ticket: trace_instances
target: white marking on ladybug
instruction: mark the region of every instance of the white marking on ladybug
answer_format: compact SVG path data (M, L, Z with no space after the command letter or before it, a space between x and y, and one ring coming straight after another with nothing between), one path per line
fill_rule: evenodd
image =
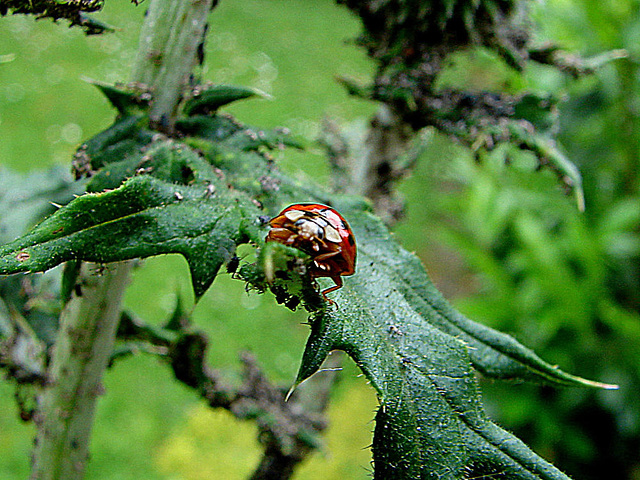
M328 225L324 227L325 236L327 240L333 243L341 243L342 239L337 229L336 229L330 225Z
M291 221L294 222L298 220L306 215L305 212L298 210L291 210L284 213L284 216Z

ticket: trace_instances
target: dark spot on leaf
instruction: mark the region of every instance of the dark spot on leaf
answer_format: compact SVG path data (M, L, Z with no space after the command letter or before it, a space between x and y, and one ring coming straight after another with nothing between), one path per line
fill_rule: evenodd
M234 255L229 261L226 266L227 272L231 274L235 274L238 268L240 262L240 258L238 256Z
M295 310L299 304L300 303L300 299L299 298L294 296L290 298L285 302L285 306L291 310Z
M389 328L389 333L393 336L399 336L403 334L403 333L397 326L393 325L392 324Z
M189 167L185 165L183 165L181 171L182 183L187 184L189 184L193 182L195 178L194 171Z

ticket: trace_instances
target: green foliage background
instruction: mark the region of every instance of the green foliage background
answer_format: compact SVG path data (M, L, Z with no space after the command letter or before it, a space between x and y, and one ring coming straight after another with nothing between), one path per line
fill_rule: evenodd
M415 174L402 185L409 207L407 218L396 230L406 247L422 256L439 287L471 317L516 335L547 359L580 376L621 382L621 392L606 392L611 412L626 418L630 433L640 431L639 416L625 399L638 380L639 321L637 311L638 223L632 215L638 200L637 185L625 191L620 184L631 168L624 161L639 148L636 136L620 139L621 113L639 99L633 60L606 67L598 76L574 83L543 68L527 72L528 87L577 93L577 100L563 106L563 143L586 177L587 214L581 216L550 173L533 173L527 158L499 150L485 165L474 165L460 148L435 135ZM335 74L367 79L373 68L361 50L345 42L358 34L360 25L347 11L328 0L220 2L212 17L204 79L256 87L274 96L276 101L250 100L227 109L241 120L267 127L282 125L313 140L323 114L328 114L358 129L375 107L347 96L333 78ZM127 80L134 55L144 6L135 8L125 1L111 1L98 17L120 29L114 34L87 38L79 31L25 18L3 18L0 33L0 163L21 171L52 165L67 165L78 143L110 125L114 113L94 87L81 82L83 76L107 82ZM142 354L117 364L105 377L106 396L100 401L87 479L164 479L245 478L259 457L252 425L240 424L224 413L209 411L193 394L173 380L168 369ZM295 314L275 306L269 296L247 295L241 283L222 275L194 310L194 322L211 336L211 364L236 369L237 350L249 348L273 378L292 383L308 331L304 313ZM549 399L537 386L489 385L489 411L551 461L564 449L578 453L559 465L578 477L579 466L598 454L592 441L568 416L588 393L566 390ZM331 409L326 455L316 455L300 468L296 478L368 479L374 394L350 364L344 373ZM636 2L598 3L574 0L538 7L545 35L578 52L591 55L612 48L627 48L635 58L640 27ZM187 266L180 257L149 258L135 274L125 305L146 318L161 323L171 312L178 295L191 299ZM0 478L19 479L27 476L33 426L18 423L11 387L0 382ZM463 57L451 68L450 80L485 89L524 86L482 51ZM324 179L328 172L319 149L300 153L290 151L278 160L288 171ZM600 331L604 307L612 313L606 336ZM614 209L628 215L613 226L606 223ZM625 277L623 298L610 284ZM507 170L502 164L507 157L515 165Z
M536 10L541 40L551 39L567 49L587 56L624 48L628 56L601 69L597 75L575 80L544 67L528 68L527 87L569 96L560 106L560 145L583 174L587 211L580 213L570 199L561 194L548 174L531 175L532 160L510 149L497 150L481 166L464 159L464 152L451 152L453 169L444 171L441 166L427 160L405 188L417 181L430 193L423 211L409 210L409 219L397 229L431 267L430 272L446 295L458 297L457 306L468 316L525 340L548 360L587 377L605 377L622 387L610 396L572 390L552 390L531 385L509 385L484 382L485 402L491 415L576 479L635 478L640 474L640 403L636 400L640 382L640 180L638 106L640 88L638 73L640 6L637 2L560 1ZM459 83L485 88L497 87L520 88L492 59L480 56L452 68L450 77Z

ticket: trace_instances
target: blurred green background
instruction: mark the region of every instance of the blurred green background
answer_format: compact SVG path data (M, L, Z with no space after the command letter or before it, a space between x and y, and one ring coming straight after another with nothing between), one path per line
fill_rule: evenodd
M525 439L541 454L580 479L640 478L640 380L640 231L640 197L638 189L638 135L640 22L638 1L559 1L534 5L540 40L550 39L588 56L624 47L630 56L604 68L597 75L576 81L544 67L532 67L518 76L481 50L461 57L449 75L466 88L546 91L569 97L561 106L561 144L583 172L588 210L581 215L550 173L533 171L531 159L510 148L498 149L485 165L474 164L464 150L431 131L429 146L415 173L400 186L407 200L407 217L395 229L405 246L423 258L438 287L470 317L510 333L552 362L577 375L622 385L619 392L560 391L538 386L483 383L490 415ZM352 41L360 29L357 19L329 0L222 1L213 14L202 77L215 82L251 85L272 94L275 100L242 101L228 110L243 122L261 126L285 126L313 141L325 114L357 130L376 107L348 96L333 78L342 74L367 82L375 67ZM77 29L22 17L0 18L0 164L22 172L57 164L66 165L78 144L108 126L115 114L100 94L83 77L109 82L128 81L144 9L124 0L110 0L97 18L117 27L116 33L87 38ZM242 479L252 470L260 455L252 424L237 422L225 412L212 411L172 377L168 367L142 354L118 362L107 374L93 435L87 479ZM245 294L243 284L223 273L193 311L195 323L211 337L210 363L217 368L238 370L237 353L244 348L253 351L272 379L286 384L293 381L308 331L305 314L276 306L269 295ZM361 479L370 478L370 444L376 398L355 367L347 363L332 403L325 450L312 456L295 475L300 479ZM148 259L136 272L125 305L153 324L166 320L179 294L193 304L187 266L180 256ZM19 423L11 385L0 382L0 479L27 478L34 426ZM329 173L320 149L312 145L305 153L285 152L277 158L281 166L299 177L326 181Z

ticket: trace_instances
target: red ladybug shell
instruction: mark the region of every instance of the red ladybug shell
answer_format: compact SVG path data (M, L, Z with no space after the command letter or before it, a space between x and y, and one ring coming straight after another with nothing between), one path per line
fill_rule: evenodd
M342 287L342 281L341 276L351 275L355 272L356 250L355 238L348 224L340 214L330 207L319 204L295 204L286 208L275 217L269 221L271 228L266 238L267 242L274 241L300 249L311 256L313 260L309 268L310 275L314 277L330 277L337 285L324 290L322 294L326 300L326 294Z

